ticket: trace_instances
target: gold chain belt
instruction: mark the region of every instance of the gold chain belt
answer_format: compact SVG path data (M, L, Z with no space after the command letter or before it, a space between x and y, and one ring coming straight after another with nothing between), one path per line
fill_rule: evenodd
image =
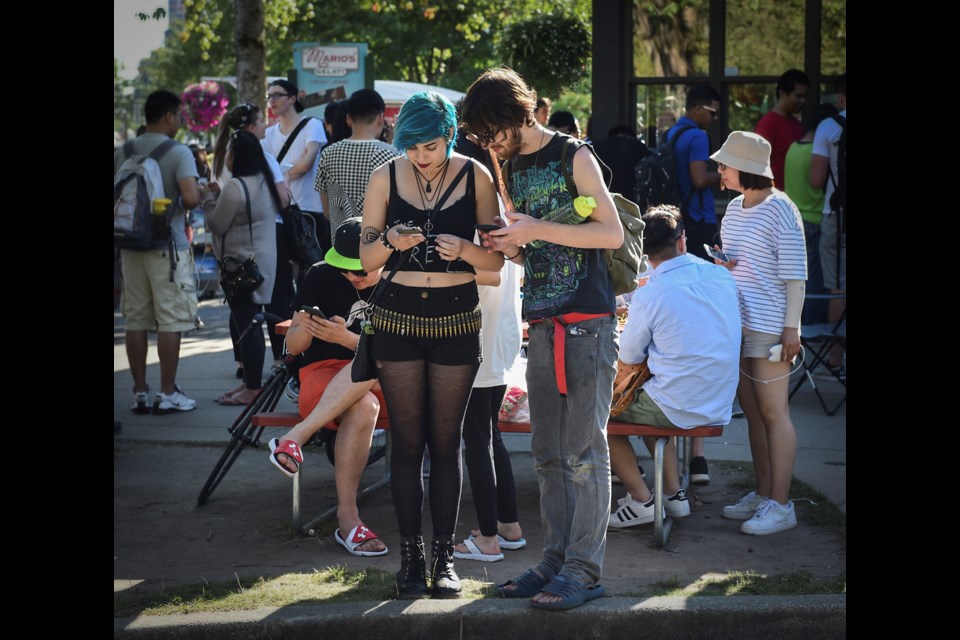
M421 338L448 338L473 333L479 333L481 326L481 310L479 304L474 310L451 315L435 317L428 317L398 313L375 305L372 315L371 321L375 329L399 335Z

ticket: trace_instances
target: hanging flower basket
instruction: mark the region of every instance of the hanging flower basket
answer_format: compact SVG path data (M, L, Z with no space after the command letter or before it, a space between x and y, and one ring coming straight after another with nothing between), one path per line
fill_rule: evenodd
M181 95L184 105L183 113L187 127L193 132L200 133L208 131L218 126L221 118L226 111L229 101L228 93L215 81L204 81L199 83L188 86Z

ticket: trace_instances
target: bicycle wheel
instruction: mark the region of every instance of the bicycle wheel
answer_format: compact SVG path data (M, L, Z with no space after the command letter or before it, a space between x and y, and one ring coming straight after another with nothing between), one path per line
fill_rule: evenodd
M230 469L243 449L247 447L259 448L259 439L264 427L252 425L252 417L259 413L273 411L278 403L286 384L287 374L285 368L281 367L274 370L254 401L244 409L229 429L231 436L226 448L207 479L197 499L197 505L202 506L209 498Z
M382 429L375 429L373 433L371 446L367 462L365 466L369 466L384 457L386 454L387 443L386 430ZM335 448L337 432L331 430L330 435L325 444L327 457L331 465L335 465Z

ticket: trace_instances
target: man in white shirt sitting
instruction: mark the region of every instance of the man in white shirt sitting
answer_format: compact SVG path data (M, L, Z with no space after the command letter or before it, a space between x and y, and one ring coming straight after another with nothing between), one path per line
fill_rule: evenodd
M729 424L737 386L741 328L736 284L728 270L687 253L687 242L679 209L672 206L651 207L644 216L644 247L653 270L648 282L632 295L630 318L621 336L619 359L628 364L641 363L645 357L652 376L636 393L634 400L616 419L631 423L683 428ZM634 449L626 436L608 435L612 472L620 478L628 492L610 516L609 526L621 528L652 522L655 515L653 498L637 467ZM676 447L672 439L664 449L664 490L666 515L679 518L690 514L690 506L680 482ZM644 439L650 451L654 450L655 438Z

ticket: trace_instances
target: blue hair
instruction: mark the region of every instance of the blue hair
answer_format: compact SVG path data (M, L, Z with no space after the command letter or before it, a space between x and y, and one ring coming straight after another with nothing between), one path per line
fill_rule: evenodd
M414 94L403 104L397 117L393 143L398 150L403 151L415 145L440 137L447 138L449 130L453 129L452 134L447 140L447 158L451 156L457 135L456 115L454 105L441 94L431 91Z

